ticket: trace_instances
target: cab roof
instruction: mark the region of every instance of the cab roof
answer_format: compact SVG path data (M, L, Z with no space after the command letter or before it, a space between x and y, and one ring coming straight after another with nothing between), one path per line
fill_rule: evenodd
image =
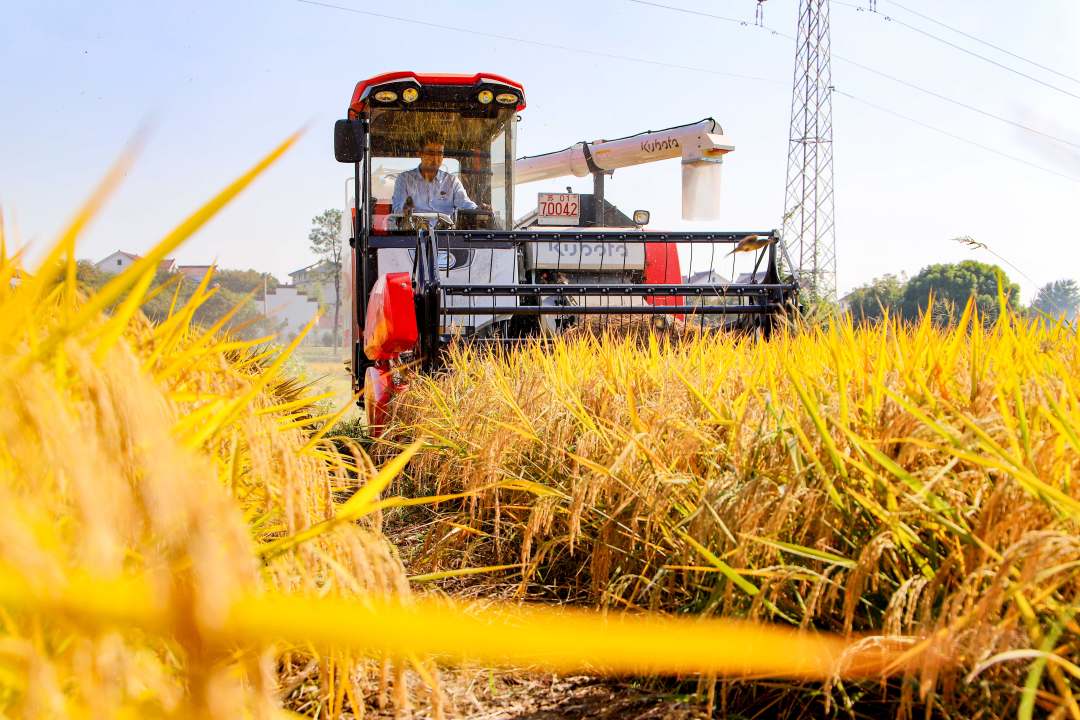
M515 108L520 111L526 107L523 85L504 76L493 73L477 73L473 75L457 74L420 73L409 71L395 71L378 75L358 82L354 90L349 108L352 112L359 113L365 108L366 99L371 90L382 84L407 80L412 80L422 87L426 85L461 86L502 85L517 91L521 99Z

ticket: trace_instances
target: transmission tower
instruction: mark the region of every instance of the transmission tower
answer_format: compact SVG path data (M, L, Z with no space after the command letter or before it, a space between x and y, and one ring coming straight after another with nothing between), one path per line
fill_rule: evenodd
M800 0L789 140L783 240L787 261L793 265L803 287L813 297L832 300L836 297L836 254L834 224L832 90L830 59L829 0Z

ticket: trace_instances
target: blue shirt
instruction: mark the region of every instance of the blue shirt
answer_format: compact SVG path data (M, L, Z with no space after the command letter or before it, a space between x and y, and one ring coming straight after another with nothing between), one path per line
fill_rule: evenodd
M427 181L418 168L400 173L396 178L392 201L392 211L397 214L402 212L406 198L411 195L413 202L413 210L417 212L437 212L452 215L456 209L477 209L477 204L470 199L458 177L442 170L437 171L432 181Z

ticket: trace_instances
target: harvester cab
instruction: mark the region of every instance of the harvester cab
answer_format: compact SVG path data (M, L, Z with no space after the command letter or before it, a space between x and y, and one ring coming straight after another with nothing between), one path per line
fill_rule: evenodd
M683 159L683 217L700 218L703 207L717 204L722 156L733 149L713 119L609 142L581 143L556 153L515 160L516 127L525 101L523 86L498 74L444 75L393 72L359 82L353 94L347 116L335 125L335 158L353 165L356 193L350 212L352 259L348 272L352 310L352 372L373 432L380 430L406 364L428 372L438 367L443 350L452 342L511 343L584 325L599 327L638 320L768 333L779 315L795 302L795 280L779 276L777 231L709 232L650 232L643 212L629 222L611 222L621 215L603 199L603 177L617 168L672 157ZM592 173L594 194L540 193L536 207L515 222L514 191L516 183ZM751 272L724 278L716 267L747 249L752 253Z

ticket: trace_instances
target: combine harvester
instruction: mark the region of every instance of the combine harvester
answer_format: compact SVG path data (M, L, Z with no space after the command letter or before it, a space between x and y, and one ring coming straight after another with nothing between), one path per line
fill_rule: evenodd
M515 160L517 113L526 107L522 85L487 72L471 76L393 72L358 82L345 119L335 125L336 160L353 164L356 194L351 214L352 371L355 389L362 389L369 425L377 435L401 378L395 369L407 364L428 372L438 367L443 348L455 341L510 343L592 321L602 325L614 316L639 316L768 335L780 315L797 303L797 283L778 274L778 231L700 232L647 232L648 212L635 211L631 220L604 200L604 176L620 168L677 157L682 161L683 218L712 219L718 207L723 156L734 149L713 119L615 140L577 144L561 151ZM521 183L592 174L594 194L539 193L537 208L515 223L514 187ZM753 258L752 270L731 283L716 271L739 250ZM418 161L451 173L426 183L397 181L398 174L416 169Z

